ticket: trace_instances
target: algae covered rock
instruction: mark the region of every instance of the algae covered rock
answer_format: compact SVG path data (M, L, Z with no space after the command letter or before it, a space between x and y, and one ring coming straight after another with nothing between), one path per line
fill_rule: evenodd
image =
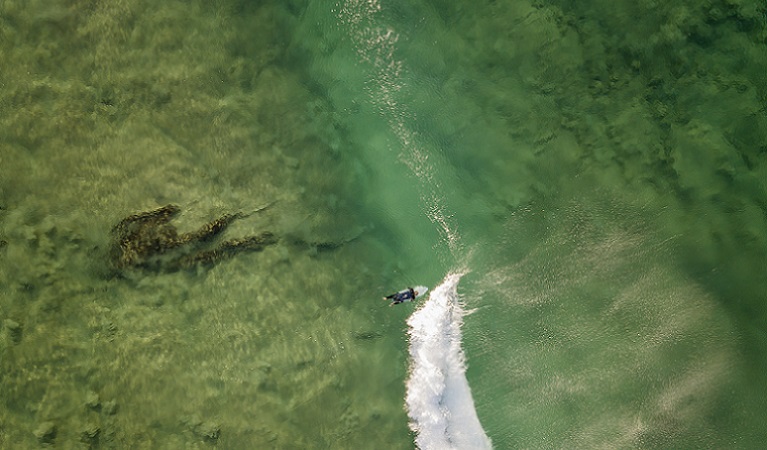
M53 443L57 433L57 427L53 422L47 421L40 424L36 430L35 428L34 434L40 443L45 444L49 444Z

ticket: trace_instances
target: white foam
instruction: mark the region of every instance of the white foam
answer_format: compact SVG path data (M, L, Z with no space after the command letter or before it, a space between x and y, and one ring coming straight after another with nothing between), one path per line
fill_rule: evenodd
M461 327L465 313L458 296L457 287L462 273L450 273L432 293L426 302L408 319L409 331L410 373L407 383L406 405L410 419L410 427L417 434L416 444L421 450L442 449L492 449L491 441L486 435L478 419L465 373L466 367L464 354L461 345Z

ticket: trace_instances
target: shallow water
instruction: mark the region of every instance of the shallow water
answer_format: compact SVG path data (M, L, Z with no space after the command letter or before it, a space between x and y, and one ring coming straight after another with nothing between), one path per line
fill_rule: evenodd
M413 424L411 373L418 365L409 348L407 319L422 303L387 308L381 296L413 284L436 286L450 273L463 273L456 290L470 314L461 316L465 374L474 401L461 403L461 415L473 404L481 427L495 448L757 448L765 439L765 305L767 258L767 74L765 10L758 2L592 3L588 8L564 2L461 3L445 2L165 2L161 5L129 0L100 5L83 2L0 2L0 217L0 363L2 392L0 447L37 448L41 442L76 448L389 448L438 447ZM212 267L169 273L129 270L119 276L107 267L110 230L123 217L170 203L183 208L175 224L186 232L226 213L251 211L274 200L274 207L233 223L224 239L273 231L281 241L259 253L241 253ZM455 394L446 383L437 400Z

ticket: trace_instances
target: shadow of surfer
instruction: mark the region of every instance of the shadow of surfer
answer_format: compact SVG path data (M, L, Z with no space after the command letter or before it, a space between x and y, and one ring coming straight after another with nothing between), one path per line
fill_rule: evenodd
M393 294L383 297L384 300L389 300L392 302L388 305L391 306L406 302L410 302L416 299L424 294L428 291L428 288L424 286L416 286L415 288L409 287Z

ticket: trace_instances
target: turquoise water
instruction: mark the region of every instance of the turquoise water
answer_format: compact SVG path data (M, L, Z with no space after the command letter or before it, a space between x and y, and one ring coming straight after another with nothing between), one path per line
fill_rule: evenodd
M765 7L757 2L593 2L587 7L564 2L167 2L160 6L136 0L99 5L83 2L1 3L0 144L0 365L4 403L0 413L0 448L37 448L40 444L76 448L468 448L665 448L759 448L764 441L767 272L767 32ZM272 208L234 223L225 233L234 238L271 230L281 241L259 253L242 253L208 268L166 273L130 270L117 276L106 268L111 227L126 216L170 203L181 206L178 229L186 232L228 212L251 211L274 200ZM427 300L387 308L381 296L418 283L431 287Z

